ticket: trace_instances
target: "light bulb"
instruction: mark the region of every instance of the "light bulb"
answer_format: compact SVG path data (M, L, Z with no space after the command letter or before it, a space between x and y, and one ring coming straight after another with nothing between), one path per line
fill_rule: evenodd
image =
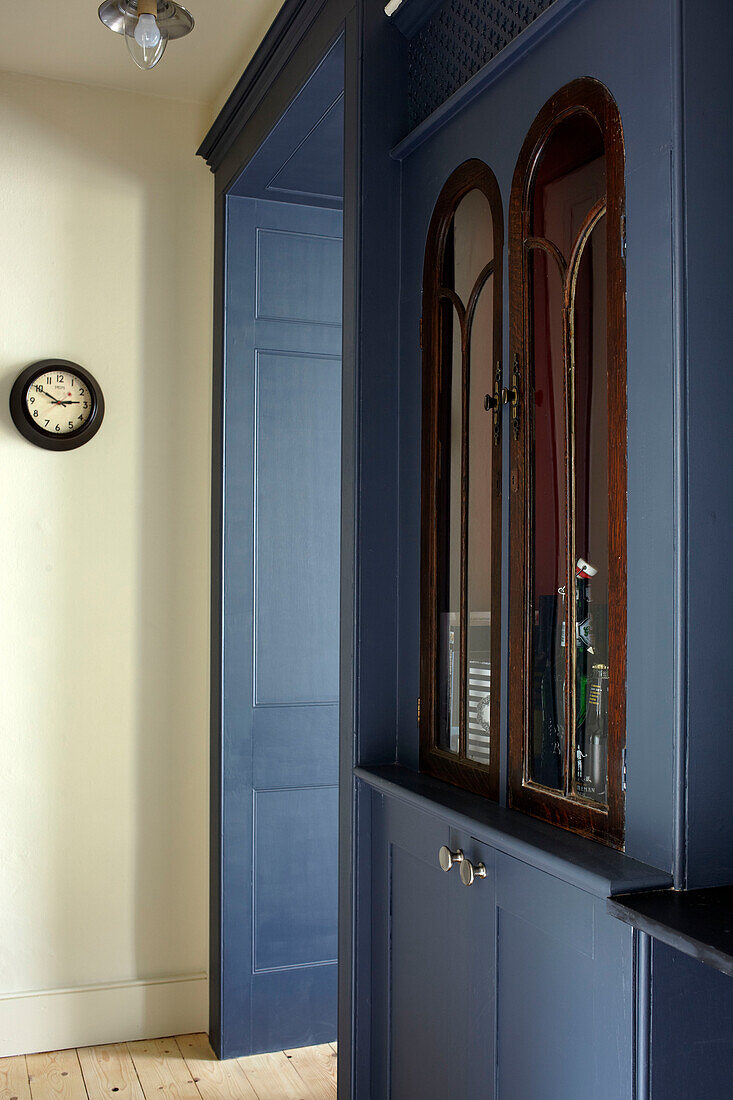
M157 0L137 0L133 8L133 0L127 0L124 13L124 31L126 44L131 57L138 67L145 70L153 69L160 60L167 46L168 34L164 23L162 27L156 20Z
M154 15L150 14L141 14L138 19L134 33L134 37L139 46L144 50L155 50L159 44L161 39L161 33Z

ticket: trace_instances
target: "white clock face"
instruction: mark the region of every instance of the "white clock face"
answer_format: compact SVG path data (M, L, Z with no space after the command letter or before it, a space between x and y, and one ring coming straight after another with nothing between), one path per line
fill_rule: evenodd
M28 412L37 427L52 435L68 435L78 430L86 423L93 411L94 401L87 382L68 371L53 370L37 376L28 386L25 399Z

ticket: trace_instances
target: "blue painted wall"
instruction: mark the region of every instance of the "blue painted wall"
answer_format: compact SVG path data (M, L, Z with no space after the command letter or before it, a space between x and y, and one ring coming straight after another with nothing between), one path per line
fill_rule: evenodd
M730 306L729 258L733 252L733 204L730 193L733 170L733 68L730 61L733 38L733 7L717 0L689 0L684 6L683 41L684 46L685 242L686 309L684 314L688 373L683 394L687 411L688 489L686 585L688 628L686 641L688 722L687 876L690 887L733 883L733 737L731 731L733 708L733 680L727 642L733 615L733 587L728 576L733 540L733 433L730 426L733 415L733 311Z

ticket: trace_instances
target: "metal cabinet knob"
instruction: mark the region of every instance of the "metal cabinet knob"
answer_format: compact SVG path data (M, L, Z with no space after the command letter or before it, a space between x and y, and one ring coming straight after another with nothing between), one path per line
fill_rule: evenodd
M465 858L461 861L460 872L460 878L464 886L471 886L476 878L486 878L487 874L486 866L483 862L479 862L475 865L469 860Z
M452 868L454 864L462 864L465 858L462 850L458 849L454 851L444 845L439 849L439 861L441 869L446 873Z

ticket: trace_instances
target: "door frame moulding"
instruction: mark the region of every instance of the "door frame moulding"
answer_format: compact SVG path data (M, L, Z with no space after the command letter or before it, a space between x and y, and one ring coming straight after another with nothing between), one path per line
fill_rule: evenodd
M307 32L329 0L285 0L268 31L200 145L196 155L203 157L213 172L217 173L238 134L253 115L277 77L292 57Z

